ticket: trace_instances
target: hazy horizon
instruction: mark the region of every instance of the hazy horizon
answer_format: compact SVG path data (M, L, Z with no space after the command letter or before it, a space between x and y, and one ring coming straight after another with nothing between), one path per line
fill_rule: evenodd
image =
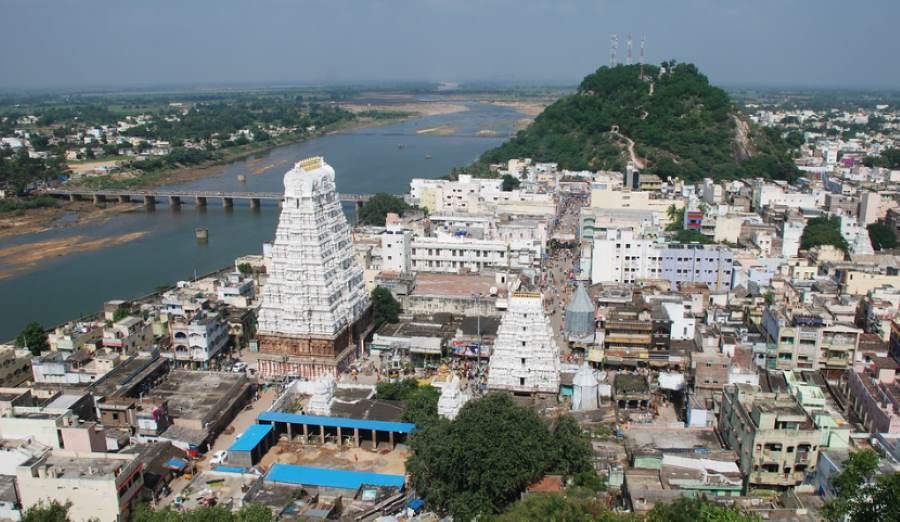
M149 4L100 0L80 2L69 0L0 0L4 15L0 40L6 50L0 57L0 90L135 89L161 87L405 84L431 82L573 86L586 74L609 62L609 35L619 34L619 61L625 63L627 33L633 33L633 61L638 59L641 34L647 35L646 62L655 64L668 59L694 63L717 85L730 88L900 89L900 71L894 66L893 25L900 16L900 2L870 0L865 7L840 1L756 0L734 4L708 0L621 2L608 0L543 2L535 0L333 0L237 2L233 0L180 2L162 0Z

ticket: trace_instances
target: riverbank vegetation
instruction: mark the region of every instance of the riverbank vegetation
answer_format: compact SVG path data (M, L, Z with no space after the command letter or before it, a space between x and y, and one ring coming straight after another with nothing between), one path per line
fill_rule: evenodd
M369 110L352 112L340 106L356 92L337 88L330 90L308 89L264 89L242 92L217 92L131 93L102 95L52 94L24 97L0 96L0 136L6 139L0 151L0 188L20 194L68 178L69 182L105 189L128 188L158 184L174 171L228 162L284 145L355 125L376 124L412 116L412 112ZM103 162L94 168L74 168L92 161Z

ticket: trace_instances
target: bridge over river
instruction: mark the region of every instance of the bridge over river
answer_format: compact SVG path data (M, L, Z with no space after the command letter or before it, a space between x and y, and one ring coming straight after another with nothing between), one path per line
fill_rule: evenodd
M96 204L101 204L108 201L122 203L140 200L148 207L154 207L158 201L167 201L173 207L179 207L185 202L192 202L199 207L205 207L210 199L216 199L221 200L223 206L227 208L233 207L236 200L249 202L251 208L259 208L261 201L276 201L280 203L283 199L283 193L267 192L232 192L210 191L156 190L102 190L80 189L48 189L41 194L59 198L65 198L71 201L91 200ZM340 193L341 202L352 202L360 206L371 198L371 194L352 194Z

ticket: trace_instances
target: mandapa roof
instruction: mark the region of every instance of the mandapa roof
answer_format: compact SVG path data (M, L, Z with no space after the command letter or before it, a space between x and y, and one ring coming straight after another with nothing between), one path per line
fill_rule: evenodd
M403 488L405 483L405 477L401 475L395 475L353 471L276 463L272 467L266 476L268 481L310 486L327 487L356 490L365 485L381 487L392 487Z
M571 300L566 307L566 312L579 313L588 313L592 315L595 313L595 308L592 301L582 283L579 282Z
M256 448L273 429L273 425L269 424L256 424L249 427L231 446L227 451L251 451Z
M317 425L330 427L353 428L401 433L409 433L416 429L416 425L412 423L356 419L339 417L319 416L287 413L283 412L266 411L258 416L258 422L285 422L295 424Z

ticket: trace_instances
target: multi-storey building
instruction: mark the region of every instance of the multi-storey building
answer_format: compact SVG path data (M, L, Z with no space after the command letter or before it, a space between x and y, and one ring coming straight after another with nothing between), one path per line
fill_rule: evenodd
M32 377L31 363L32 359L32 353L28 350L22 349L18 349L11 345L0 345L0 387L17 387Z
M271 248L271 269L262 293L258 324L259 373L264 377L295 375L311 378L327 374L336 375L353 360L370 325L371 309L363 278L363 271L355 257L348 223L342 211L334 180L334 170L319 156L300 161L284 177L285 197L274 243Z
M130 354L143 349L149 348L155 341L151 326L143 321L140 317L128 316L114 323L110 326L104 328L102 339L102 346L116 351L122 354Z
M53 500L63 504L70 503L69 516L74 520L96 520L100 522L115 522L127 519L132 508L139 500L139 494L143 486L143 463L134 454L89 453L54 450L40 458L32 459L17 467L16 476L23 507L27 509Z
M643 279L664 279L675 285L691 283L704 283L712 290L731 290L734 257L730 249L719 246L692 244L669 244L637 234L631 228L615 228L595 233L592 251L591 279L593 283L611 282L624 283L634 283Z
M208 369L213 361L219 357L227 346L229 341L229 333L227 325L219 313L205 310L188 317L177 316L171 321L169 327L172 345L172 352L166 355L173 358L177 367L199 368Z
M900 379L898 379L898 364L893 358L877 358L858 371L854 368L846 371L846 380L842 382L848 398L848 404L864 427L871 433L900 433Z
M740 469L745 477L747 489L760 488L791 488L802 483L808 473L814 471L820 448L825 444L827 432L816 427L814 421L793 396L762 392L757 386L745 384L731 384L724 387L718 422L718 431L727 446L738 453Z
M767 365L768 369L793 370L824 370L831 378L836 378L846 369L852 366L855 359L861 333L859 329L839 324L828 324L822 316L803 309L789 310L777 307L768 307L764 310L762 325L768 342Z

